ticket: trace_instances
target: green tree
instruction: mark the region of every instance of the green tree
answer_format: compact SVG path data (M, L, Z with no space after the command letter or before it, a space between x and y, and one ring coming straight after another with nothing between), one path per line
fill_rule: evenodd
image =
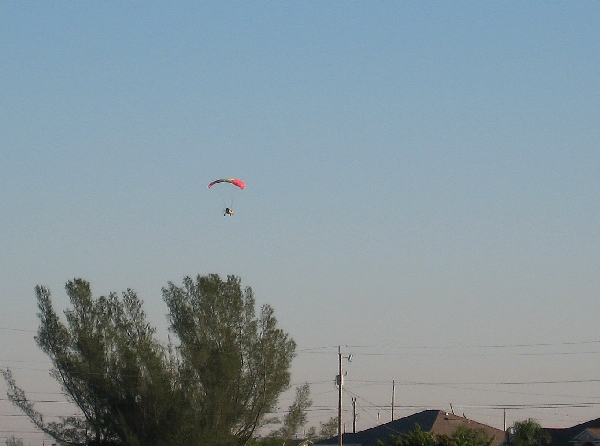
M310 387L308 383L305 383L301 386L296 388L296 394L294 402L289 406L288 411L284 417L283 422L283 426L279 429L271 434L270 437L280 439L279 443L284 446L287 442L289 440L297 434L300 429L306 425L307 421L307 411L312 405L312 401L310 398Z
M93 298L89 284L80 278L67 282L66 289L72 308L65 311L66 324L62 322L53 308L49 289L36 287L40 324L36 338L37 345L50 357L54 367L50 374L59 382L66 397L79 408L81 415L61 418L59 422L47 422L17 385L9 368L2 371L8 386L8 396L40 429L62 445L116 446L225 445L245 444L254 429L275 404L280 392L289 385L289 370L295 347L294 342L278 328L271 307L264 306L258 319L254 314L254 300L250 289L241 290L239 279L230 275L225 283L216 274L192 280L186 277L183 289L171 285L162 291L170 310L171 329L179 338L179 346L163 345L155 339L155 330L147 321L141 302L133 291Z
M333 437L338 434L338 416L333 416L326 422L320 422L320 428L318 438L321 439L325 439Z
M18 439L14 436L12 436L6 439L6 446L24 446L23 440L22 439Z
M295 342L277 326L274 310L267 304L262 307L259 316L255 315L255 301L251 288L242 289L240 279L230 275L225 282L216 274L206 276L197 276L196 280L186 277L181 288L170 282L168 287L163 289L163 297L168 306L172 332L178 337L183 380L189 405L195 408L193 423L195 437L203 439L202 445L222 445L246 443L267 414L275 408L280 393L288 388L290 379L289 369L295 353Z
M391 436L387 442L378 441L379 446L491 446L493 439L485 431L478 429L471 429L464 426L458 426L453 435L437 434L423 431L419 425L417 424L414 430L397 436Z
M59 422L46 423L16 384L9 369L3 372L9 388L9 398L28 415L35 425L58 442L64 444L93 444L162 445L176 432L171 430L169 420L177 417L173 412L177 410L174 385L176 381L173 368L164 348L154 340L154 330L148 323L141 302L133 291L127 290L120 299L115 293L94 299L88 282L76 278L65 285L72 307L65 312L67 325L63 324L54 310L49 290L43 287L36 287L40 326L35 338L38 345L50 358L54 367L51 374L59 383L68 399L79 407L82 416L61 418Z
M437 442L434 434L422 430L422 428L417 424L414 430L397 436L393 435L387 440L389 441L385 443L380 440L378 444L382 446L384 445L389 446L437 446Z
M458 426L454 433L449 438L452 446L491 446L494 440L487 432L481 429L472 429L465 426Z
M550 443L551 437L549 433L544 429L541 426L536 420L530 418L530 419L515 422L508 436L506 443L509 446L542 446Z

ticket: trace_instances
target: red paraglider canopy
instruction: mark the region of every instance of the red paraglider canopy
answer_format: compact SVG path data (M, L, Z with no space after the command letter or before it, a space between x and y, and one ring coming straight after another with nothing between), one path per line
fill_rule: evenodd
M244 189L245 188L245 184L242 180L238 179L232 179L234 178L230 179L218 179L212 182L208 185L208 188L210 188L214 185L219 183L223 183L223 182L232 184L240 188L240 189Z

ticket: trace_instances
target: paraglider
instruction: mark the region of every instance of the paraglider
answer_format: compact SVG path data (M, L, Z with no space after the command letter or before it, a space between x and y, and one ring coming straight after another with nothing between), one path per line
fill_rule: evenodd
M245 183L241 180L231 178L233 179L218 179L214 181L211 182L208 186L209 189L216 184L221 183L229 183L234 185L240 188L240 189L244 189L245 187Z
M208 188L211 189L215 185L221 183L228 183L240 189L245 189L245 184L242 180L233 178L226 178L220 179L215 180L208 184ZM230 205L233 204L233 196L231 199L231 204L224 209L223 214L225 216L233 216L234 213ZM223 203L225 206L225 200L223 197Z

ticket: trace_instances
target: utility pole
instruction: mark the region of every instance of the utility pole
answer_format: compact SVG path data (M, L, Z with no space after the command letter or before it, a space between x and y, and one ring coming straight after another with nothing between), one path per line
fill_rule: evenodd
M343 428L342 423L342 390L343 382L342 365L342 361L341 346L338 346L339 373L338 388L339 392L338 393L338 445L343 446L343 442L342 435L343 435L342 428Z
M341 346L338 346L339 375L338 376L338 414L338 445L343 446L343 432L342 409L343 380L343 369L342 364L344 358L351 362L352 358L352 354L346 356L342 356L341 351Z
M395 380L393 380L392 385L392 389L391 408L391 421L394 421L394 415L395 397Z
M356 411L356 397L353 397L352 399L353 413L353 433L356 433L356 418L357 420Z

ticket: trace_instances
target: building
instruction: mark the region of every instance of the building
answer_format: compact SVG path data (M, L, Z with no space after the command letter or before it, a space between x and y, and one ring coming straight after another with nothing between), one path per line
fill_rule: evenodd
M550 428L546 429L550 434L551 440L548 446L600 446L600 418L592 420L567 428Z
M414 430L417 425L425 432L430 432L436 434L441 434L452 435L459 426L464 426L471 429L480 429L484 431L494 439L492 446L498 446L504 441L505 437L504 431L447 412L436 410L427 410L402 418L356 433L347 433L343 434L343 442L344 446L377 446L378 440L386 441L392 435L400 435ZM336 436L329 439L318 442L314 446L338 445L338 437Z

